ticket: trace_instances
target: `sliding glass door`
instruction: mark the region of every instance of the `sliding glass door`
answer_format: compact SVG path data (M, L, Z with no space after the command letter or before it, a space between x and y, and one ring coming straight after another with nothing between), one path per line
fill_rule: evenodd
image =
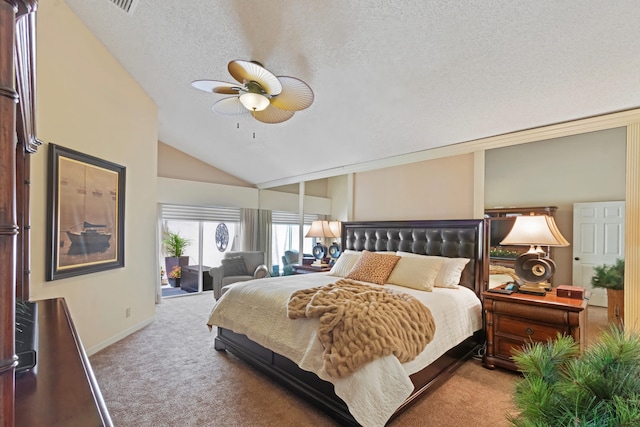
M179 274L172 272L176 267L167 269L163 245L160 245L159 254L162 296L173 296L212 290L211 278L209 274L209 269L220 265L225 252L237 250L239 222L239 209L210 207L196 207L169 205L162 205L161 210L160 242L168 232L177 233L189 242L183 253L184 258L180 262Z

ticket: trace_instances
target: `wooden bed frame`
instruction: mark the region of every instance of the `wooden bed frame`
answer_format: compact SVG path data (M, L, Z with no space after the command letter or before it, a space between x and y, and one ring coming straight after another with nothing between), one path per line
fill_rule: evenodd
M479 296L486 287L484 253L484 220L427 220L423 221L349 222L342 223L342 249L384 251L400 251L439 256L471 258L461 277L461 285L471 288ZM314 373L303 370L290 360L254 342L245 336L223 328L218 328L214 349L228 351L306 398L335 419L342 425L360 426L350 413L344 401L335 395L333 385L319 378ZM415 390L388 420L391 421L420 397L446 380L450 374L484 344L484 332L480 330L422 370L410 376Z

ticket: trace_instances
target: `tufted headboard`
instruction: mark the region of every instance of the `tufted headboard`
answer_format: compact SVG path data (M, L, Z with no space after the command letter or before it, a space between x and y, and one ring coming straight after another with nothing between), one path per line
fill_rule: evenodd
M407 221L342 222L342 249L361 251L402 251L425 255L467 258L471 259L463 271L460 284L474 290L478 297L485 288L484 269L484 219L479 219L475 220L431 220Z

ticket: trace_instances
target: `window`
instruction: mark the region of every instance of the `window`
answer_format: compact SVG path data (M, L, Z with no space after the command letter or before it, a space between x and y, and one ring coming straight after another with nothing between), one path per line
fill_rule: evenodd
M299 233L299 214L295 212L277 211L272 211L272 261L274 265L281 265L285 250L294 250L300 252ZM315 214L304 214L303 236L307 233L311 225L312 221L316 220L320 217ZM315 243L315 239L307 239L303 238L303 253L308 254L312 254L312 249Z
M183 237L190 240L191 244L186 249L184 255L189 257L188 265L199 269L207 274L209 268L220 265L224 253L235 250L239 240L237 235L239 228L240 208L199 207L171 205L161 205L161 230L169 230L173 232L177 232ZM228 237L226 244L216 244L216 232L221 235L220 230L225 230ZM160 246L159 261L164 270L164 255ZM198 289L203 290L202 273L199 277Z

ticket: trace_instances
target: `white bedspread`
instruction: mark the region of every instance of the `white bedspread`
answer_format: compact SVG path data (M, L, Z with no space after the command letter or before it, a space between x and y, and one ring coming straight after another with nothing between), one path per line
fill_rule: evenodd
M474 293L467 288L453 289L435 288L433 292L425 292L392 285L384 285L413 295L429 307L436 322L436 332L433 340L417 358L402 365L393 354L368 364L348 377L337 379L328 376L322 366L322 347L317 337L318 319L288 319L286 312L288 299L294 291L333 283L341 278L321 273L251 280L231 285L214 306L208 322L209 326L219 326L247 336L254 341L293 361L304 370L313 372L321 378L334 384L335 393L346 402L352 415L364 427L382 426L411 393L414 388L408 376L427 366L451 348L482 328L481 303Z

